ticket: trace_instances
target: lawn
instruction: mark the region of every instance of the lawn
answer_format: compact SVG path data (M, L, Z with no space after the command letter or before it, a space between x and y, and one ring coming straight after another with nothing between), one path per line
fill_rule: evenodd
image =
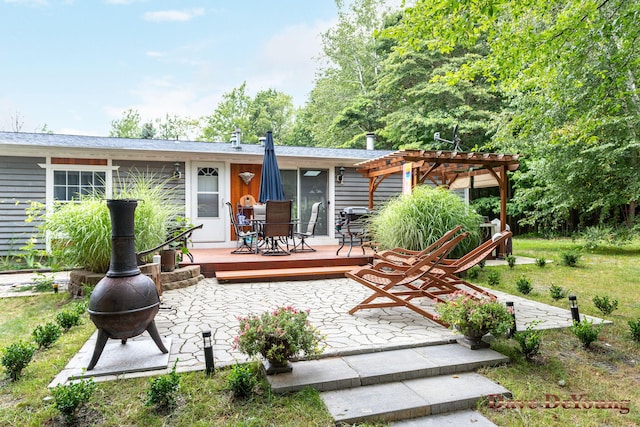
M606 295L619 301L619 308L608 318L614 322L603 329L598 340L587 350L582 348L578 339L568 330L545 331L540 355L529 361L520 356L517 345L513 340L499 339L492 343L494 348L509 355L513 360L506 366L482 369L483 374L501 383L514 393L508 409L493 409L484 404L479 411L499 425L586 426L601 425L624 426L640 424L640 373L640 345L630 338L627 320L640 318L640 262L640 240L622 248L604 247L591 252L583 252L576 268L561 265L562 254L579 245L569 240L514 239L514 254L549 260L546 266L524 265L485 268L475 282L486 286L489 271L499 271L500 283L496 289L518 295L515 282L524 275L532 282L533 290L528 298L568 309L566 298L556 302L548 295L551 284L568 289L577 296L581 313L603 317L591 300L596 295ZM316 391L308 390L286 396L272 395L264 383L250 399L234 399L227 386L228 369L220 370L210 379L201 372L182 373L177 407L171 412L160 412L144 405L150 378L140 378L98 383L97 389L88 406L79 413L80 423L106 426L139 425L302 426L328 426L333 424ZM61 425L62 419L49 401L47 385L82 345L95 329L85 314L81 325L64 334L51 348L37 353L19 381L11 383L0 373L0 425L19 426ZM45 294L32 297L0 299L0 348L19 340L31 340L31 332L35 326L54 320L55 312L73 303L63 294ZM617 408L593 409L604 403ZM627 400L629 413L624 413Z

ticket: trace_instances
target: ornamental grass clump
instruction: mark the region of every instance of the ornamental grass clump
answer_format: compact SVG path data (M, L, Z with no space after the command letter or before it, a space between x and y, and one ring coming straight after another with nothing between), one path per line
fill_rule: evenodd
M433 243L447 232L461 224L464 230L470 233L452 252L451 257L459 257L476 247L480 241L480 229L481 217L472 208L468 206L457 196L442 188L432 188L428 186L418 186L408 195L399 196L388 201L369 221L369 231L372 237L381 249L390 249L396 247L400 247L412 250L421 250Z
M506 307L495 299L490 297L482 297L476 298L467 292L461 291L457 291L452 294L452 298L448 301L444 303L438 303L436 309L438 313L439 319L447 323L453 328L466 336L476 336L490 333L495 336L504 335L509 329L513 327L513 318Z
M234 341L234 348L252 357L259 354L269 361L281 364L299 355L304 355L308 357L317 357L324 351L324 337L319 330L310 324L308 320L309 310L303 311L288 306L278 308L272 311L265 312L260 315L250 315L246 317L238 317L239 323L239 332Z

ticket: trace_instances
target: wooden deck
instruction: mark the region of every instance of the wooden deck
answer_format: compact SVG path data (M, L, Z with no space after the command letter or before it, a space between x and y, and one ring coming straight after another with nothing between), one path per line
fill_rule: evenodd
M206 277L216 277L219 282L262 281L305 280L344 277L344 273L362 265L372 262L374 251L367 247L363 256L361 247L354 247L347 258L348 246L343 248L337 256L338 245L319 246L314 246L317 252L303 252L282 256L266 256L259 254L231 254L232 248L204 249L191 249L195 264L200 265L201 273ZM179 266L186 266L192 263L185 257Z

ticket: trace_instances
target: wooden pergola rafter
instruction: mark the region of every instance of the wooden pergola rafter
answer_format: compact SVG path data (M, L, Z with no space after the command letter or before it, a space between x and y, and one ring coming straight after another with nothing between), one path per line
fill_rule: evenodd
M457 185L461 188L472 187L474 179L486 178L491 177L491 183L482 186L498 186L500 190L500 210L501 232L506 226L506 205L508 194L508 172L518 170L520 155L471 152L412 150L402 150L374 159L355 164L356 170L363 176L369 179L369 209L374 207L374 193L382 181L393 174L401 174L405 164L412 163L412 187L423 184L428 180L435 185L451 188Z

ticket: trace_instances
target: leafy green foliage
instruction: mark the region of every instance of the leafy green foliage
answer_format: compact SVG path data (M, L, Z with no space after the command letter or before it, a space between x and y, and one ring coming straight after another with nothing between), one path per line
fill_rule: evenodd
M53 290L53 286L55 279L53 275L49 276L39 272L37 272L33 280L35 286L34 290L38 292L45 292Z
M324 341L324 337L317 328L313 327L308 321L308 311L300 311L290 306L278 308L272 311L267 311L258 316L254 314L239 318L239 330L234 342L234 348L238 348L242 352L250 356L261 355L266 359L273 362L282 363L299 354L304 354L308 356L319 356L325 348L320 344Z
M640 342L640 319L636 319L638 320L630 320L629 319L628 324L630 328L630 333L633 340L637 342Z
M526 276L521 276L516 283L516 287L519 292L523 294L529 294L532 290L532 286L530 280L525 277Z
M487 278L488 285L492 287L496 287L499 286L500 282L500 273L497 271L492 271L488 273Z
M104 273L108 270L111 254L111 225L109 211L102 194L92 194L84 197L77 203L62 203L56 206L52 213L43 216L43 230L52 233L52 251L69 265L77 265L94 272ZM172 189L166 180L157 179L151 174L146 175L131 173L119 179L114 186L114 199L135 199L141 201L135 211L135 242L137 251L154 247L165 241L172 219L180 213L183 207L166 202L172 199Z
M151 380L147 393L146 405L155 407L158 409L165 409L174 407L176 403L176 399L180 384L180 377L176 372L177 361L176 360L171 372L157 377Z
M35 342L41 348L48 348L61 336L62 332L60 327L55 323L49 322L44 325L39 325L33 330L32 335Z
M81 316L76 309L64 309L57 313L55 319L57 324L66 332L74 326L80 325L81 320Z
M593 322L585 318L580 322L574 321L573 325L570 328L576 337L581 341L582 345L585 349L589 348L592 343L597 340L601 330L604 324L599 324L594 326Z
M388 201L370 220L370 233L381 249L390 249L396 247L401 247L413 250L420 250L428 246L457 225L463 225L463 229L469 232L470 236L463 240L452 252L451 256L461 256L477 246L480 236L480 230L479 226L481 219L475 212L469 209L459 197L442 188L432 188L428 186L419 186L414 188L412 194L397 197Z
M554 284L550 286L549 290L550 296L553 300L557 301L563 299L567 297L569 293L569 290L562 287Z
M81 406L87 404L91 398L95 390L96 386L92 378L87 379L83 379L66 384L59 384L51 390L54 398L54 407L61 412L68 423L73 423L75 419L77 411Z
M618 299L612 299L607 295L595 295L592 300L595 306L601 311L604 316L608 316L609 315L618 308Z
M536 355L539 354L540 349L542 340L540 331L533 329L534 324L531 322L524 331L516 332L513 337L517 341L520 346L520 350L525 359L530 360Z
M506 260L508 264L509 268L514 268L514 267L516 263L516 258L515 256L510 254L506 256Z
M244 398L251 396L255 388L258 383L257 374L250 364L234 364L229 371L227 378L227 385L235 397Z
M436 309L441 320L447 323L452 327L467 335L471 332L491 333L496 336L505 334L509 329L513 327L513 319L512 315L508 310L505 305L494 299L482 297L478 298L471 295L463 291L455 291L449 301L442 303L438 303Z
M539 267L541 268L545 266L546 265L546 261L545 258L539 257L535 259L535 264Z
M478 278L482 269L477 265L475 265L467 271L467 276L470 280L474 280Z
M562 265L570 267L575 267L581 257L581 255L578 251L574 250L570 250L570 251L563 252L561 253L562 261Z
M23 370L30 362L37 348L30 344L19 341L8 346L2 349L0 362L7 372L11 380L14 381L20 377Z

